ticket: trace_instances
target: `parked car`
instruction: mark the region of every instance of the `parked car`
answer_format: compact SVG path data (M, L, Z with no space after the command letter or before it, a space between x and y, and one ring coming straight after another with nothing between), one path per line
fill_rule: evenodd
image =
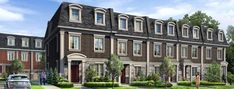
M9 75L6 81L7 88L10 89L31 89L31 84L29 79L27 75L23 74L13 74Z

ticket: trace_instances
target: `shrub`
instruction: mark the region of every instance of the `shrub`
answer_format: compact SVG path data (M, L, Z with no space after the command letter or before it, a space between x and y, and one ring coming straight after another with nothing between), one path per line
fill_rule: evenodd
M53 72L51 84L56 85L59 81L59 75L56 68L55 68Z
M171 87L174 86L170 83L162 83L162 82L158 84L157 83L156 87Z
M186 86L191 86L193 84L189 81L179 81L178 80L177 85Z
M148 75L146 79L147 80L149 80L147 81L151 80L155 81L160 80L160 74L158 73L151 73L153 74Z
M227 80L230 84L231 86L234 81L234 75L230 72L228 72L227 79Z
M90 88L95 87L112 87L112 82L87 82L82 85L86 87L92 87ZM119 84L116 82L114 82L114 87L119 87Z
M47 78L46 76L47 79L46 80L48 84L52 84L52 81L53 71L51 67L48 71L49 72L45 72L47 73Z
M70 88L74 87L73 83L67 82L59 82L55 85L61 88Z
M88 82L93 82L93 79L97 74L94 68L90 66L90 67L87 68L85 72L86 76L85 74L85 80Z
M154 85L154 81L150 80L152 81L134 81L129 85L134 86L153 86Z
M215 86L218 85L216 86L227 85L225 83L221 82L210 82L206 81L202 81L201 80L200 85L209 86Z
M3 72L0 76L0 78L5 79L7 79L8 74L5 72Z
M205 75L205 79L208 81L213 82L220 82L220 65L216 63L214 63L209 66L207 71Z
M59 82L68 82L68 80L63 77L59 77L58 83Z

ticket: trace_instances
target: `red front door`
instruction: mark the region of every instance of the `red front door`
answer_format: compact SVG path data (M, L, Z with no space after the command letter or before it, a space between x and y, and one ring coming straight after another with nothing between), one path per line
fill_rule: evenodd
M79 82L79 66L77 65L71 65L71 81L74 82Z
M126 74L125 69L126 69L125 67L122 71L121 78L121 83L126 83L125 80L126 79L125 76Z

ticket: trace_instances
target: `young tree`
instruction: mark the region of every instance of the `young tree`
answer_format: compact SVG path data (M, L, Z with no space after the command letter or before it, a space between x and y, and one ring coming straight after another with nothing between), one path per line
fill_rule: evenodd
M208 69L205 75L205 79L208 81L213 82L220 82L220 65L216 63L212 63L208 68Z
M107 67L106 68L108 72L111 76L112 82L112 89L114 89L114 79L118 77L121 73L121 71L123 68L124 67L122 62L117 55L113 54L111 56L106 63L105 63Z
M23 71L24 67L24 66L20 60L16 59L14 60L13 60L11 65L13 73L17 73L16 74Z
M41 53L42 56L40 57L39 68L39 69L44 70L45 68L45 53Z
M93 82L93 78L98 75L97 74L97 73L94 68L90 66L90 67L87 68L85 72L86 76L85 77L86 82Z
M160 66L160 71L161 75L166 76L164 78L165 82L168 82L169 81L169 77L173 76L175 73L175 67L172 63L170 58L169 57L165 57L163 60L161 65Z
M234 26L230 25L229 24L227 31L227 39L229 43L229 47L227 49L227 53L226 51L227 55L226 53L227 57L226 55L227 59L228 64L229 62L228 67L228 71L229 71L233 73L234 73L234 54L233 56L234 52Z

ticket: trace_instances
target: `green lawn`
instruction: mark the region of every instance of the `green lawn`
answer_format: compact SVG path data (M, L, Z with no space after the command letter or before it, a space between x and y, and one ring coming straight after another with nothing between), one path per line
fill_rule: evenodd
M61 88L64 89L79 89L81 88L74 87L72 88Z
M32 88L30 89L45 89L40 85L32 85Z
M122 86L118 87L114 87L114 89L136 89L136 87L126 86ZM112 89L112 87L107 87L109 88L94 88L97 89Z
M202 86L198 89L234 89L234 85L228 85L226 86ZM169 89L196 89L196 87L194 86L174 86ZM152 89L165 89L163 88L149 88Z

